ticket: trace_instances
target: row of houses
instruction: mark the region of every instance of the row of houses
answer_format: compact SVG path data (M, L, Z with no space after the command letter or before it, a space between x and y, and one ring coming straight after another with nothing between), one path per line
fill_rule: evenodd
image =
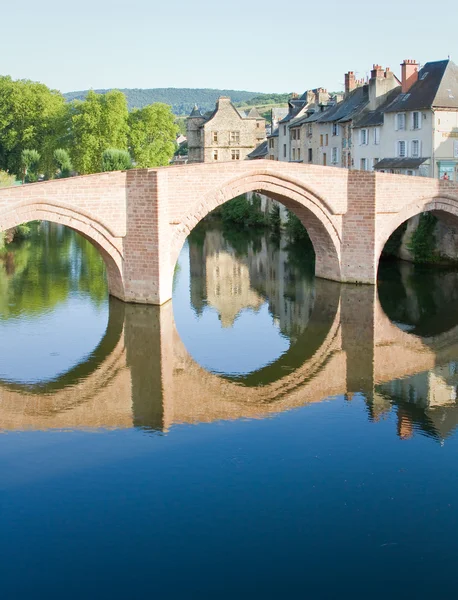
M458 67L450 60L428 62L421 68L414 60L405 60L401 65L400 79L389 69L374 65L370 77L365 80L356 80L353 71L345 74L345 96L340 102L323 94L299 108L297 102L290 101L288 113L269 136L262 148L258 147L249 158L268 158L272 160L291 161L357 169L458 180ZM300 98L310 98L310 91Z
M228 98L220 98L213 113L202 114L196 106L186 122L189 151L188 162L208 162L266 158L272 160L289 161L347 168L458 180L458 67L450 59L426 63L421 69L415 60L403 60L399 79L390 69L374 65L369 78L357 79L352 71L345 74L345 89L343 94L329 94L325 88L314 88L290 99L287 109L272 109L270 130L262 116L254 108L247 113L237 110Z

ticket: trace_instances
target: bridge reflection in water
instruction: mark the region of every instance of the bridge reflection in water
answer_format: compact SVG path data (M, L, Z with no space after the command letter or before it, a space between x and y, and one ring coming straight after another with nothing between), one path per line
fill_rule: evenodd
M82 428L86 429L139 427L152 432L167 432L174 424L209 422L223 419L260 418L344 394L350 402L355 394L366 401L369 419L376 421L390 411L397 411L397 433L402 438L410 437L416 430L442 440L458 425L457 383L458 327L451 322L449 330L428 335L428 323L422 322L423 337L406 332L409 326L394 323L385 315L374 287L342 285L317 279L313 306L304 329L297 323L298 334L289 351L272 364L244 377L219 376L204 369L192 358L181 341L173 317L172 302L161 307L129 305L111 299L109 323L104 338L88 360L63 376L42 385L2 383L0 387L0 428L4 430ZM383 300L386 282L382 281L379 294Z

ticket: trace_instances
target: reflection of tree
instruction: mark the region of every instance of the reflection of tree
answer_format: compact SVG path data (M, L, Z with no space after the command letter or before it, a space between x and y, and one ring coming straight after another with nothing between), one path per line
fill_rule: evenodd
M379 274L378 291L381 304L388 317L416 335L427 337L447 331L458 324L458 272L443 268L421 266L405 262L399 263L380 263Z
M0 258L0 314L3 320L25 314L39 314L64 302L70 294L78 292L89 295L93 302L100 306L107 294L107 288L104 263L97 249L75 232L70 229L48 223L34 225L29 239L10 245L8 253Z

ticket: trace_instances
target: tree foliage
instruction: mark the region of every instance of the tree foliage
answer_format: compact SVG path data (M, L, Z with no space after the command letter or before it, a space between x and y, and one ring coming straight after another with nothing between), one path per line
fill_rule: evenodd
M69 177L73 169L72 162L68 151L62 148L57 148L54 152L53 156L55 165L57 172L57 177L62 178Z
M169 106L161 103L157 103L131 112L129 116L129 144L133 159L137 167L145 168L163 166L168 165L176 149L175 141L178 128L175 122L175 118Z
M36 150L32 149L24 149L21 154L21 164L23 175L23 181L27 182L32 182L37 181L38 175L38 170L40 162L41 157L40 153Z
M129 153L125 150L121 150L112 148L109 148L103 152L102 157L102 171L111 171L126 170L132 168L132 160Z
M0 168L19 176L21 175L21 154L24 149L38 150L42 158L40 168L46 174L52 163L52 153L59 144L64 131L66 107L64 98L59 92L49 89L45 85L27 80L14 81L8 76L0 76Z
M75 100L70 107L71 121L71 153L76 170L82 174L100 172L102 168L102 156L104 151L109 148L116 148L127 151L128 113L126 100L122 92L114 90L103 95L90 91L84 101Z
M221 217L224 223L232 223L243 226L252 227L263 227L267 225L267 220L265 215L261 209L261 200L259 196L255 195L252 201L248 200L246 195L241 195L223 204L220 211Z

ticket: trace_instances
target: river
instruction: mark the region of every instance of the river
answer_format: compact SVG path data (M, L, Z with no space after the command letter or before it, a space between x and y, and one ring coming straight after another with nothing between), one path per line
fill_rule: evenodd
M318 280L313 277L313 257L308 248L263 231L251 234L205 222L193 231L182 250L174 275L173 301L161 307L127 305L108 297L104 266L96 250L75 232L54 224L36 224L31 238L10 246L0 257L0 569L2 598L135 598L150 595L160 598L334 598L349 594L356 598L431 598L454 594L458 483L456 464L458 444L458 273L452 270L421 268L406 263L382 262L377 289Z

